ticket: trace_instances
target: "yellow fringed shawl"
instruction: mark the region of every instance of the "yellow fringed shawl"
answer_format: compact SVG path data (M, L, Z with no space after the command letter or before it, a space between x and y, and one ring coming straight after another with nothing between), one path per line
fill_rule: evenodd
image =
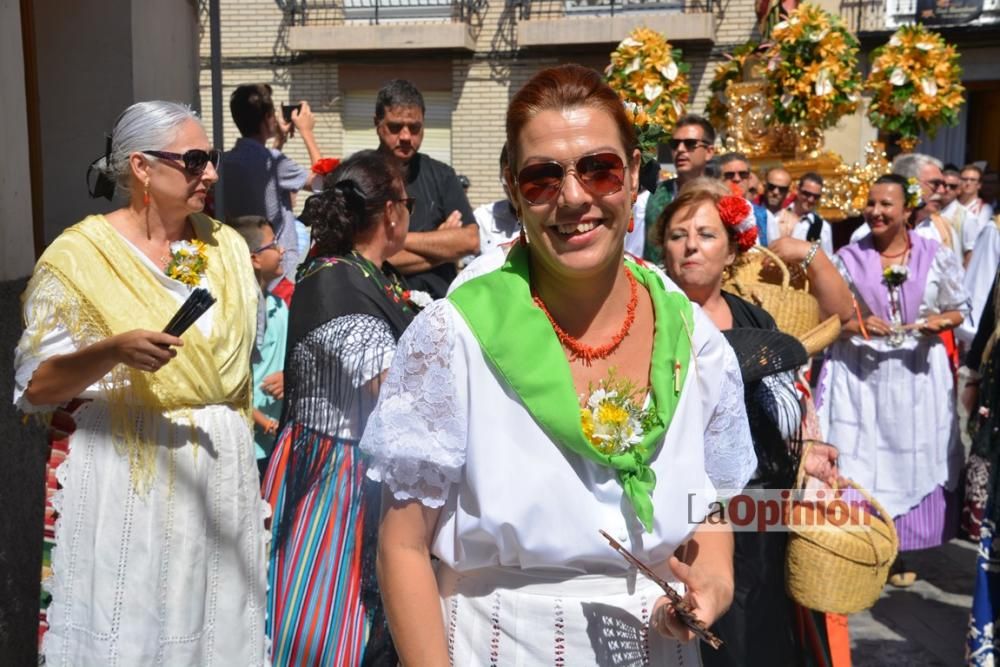
M144 433L145 415L177 413L193 426L192 409L215 404L229 405L249 416L252 397L250 356L255 334L257 288L246 244L237 232L200 213L190 217L197 238L205 243L208 260L206 272L215 299L212 332L208 338L194 325L183 336L184 343L173 360L155 373L146 373L120 364L98 383L110 402L111 432L117 446L128 454L134 482L142 488L152 477L155 454L155 433ZM31 314L38 331L27 346L36 352L43 336L59 324L67 329L78 348L133 329L163 330L179 305L104 216L90 216L66 230L43 252L23 298L31 301Z

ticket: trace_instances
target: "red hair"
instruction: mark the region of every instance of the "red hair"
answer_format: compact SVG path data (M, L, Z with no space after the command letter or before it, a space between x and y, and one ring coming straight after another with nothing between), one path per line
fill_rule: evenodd
M511 169L516 170L520 155L519 137L527 123L544 110L564 110L582 107L589 107L606 112L616 123L626 155L626 160L630 159L632 151L638 146L635 128L626 115L623 102L596 70L573 64L568 64L539 71L515 95L508 108L506 119L506 133Z

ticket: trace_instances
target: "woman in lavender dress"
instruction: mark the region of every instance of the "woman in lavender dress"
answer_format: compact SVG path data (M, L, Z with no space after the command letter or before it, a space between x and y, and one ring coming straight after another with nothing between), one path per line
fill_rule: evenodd
M851 288L858 305L859 318L845 325L841 338L831 347L820 383L818 411L823 431L840 449L841 472L872 492L895 518L902 551L938 546L954 536L958 519L952 496L962 458L957 435L952 374L945 347L938 333L960 325L967 309L961 267L951 249L913 233L906 224L919 203L919 192L899 175L885 175L872 185L864 215L872 233L840 250L834 261ZM898 562L890 581L895 585L910 585L916 577Z

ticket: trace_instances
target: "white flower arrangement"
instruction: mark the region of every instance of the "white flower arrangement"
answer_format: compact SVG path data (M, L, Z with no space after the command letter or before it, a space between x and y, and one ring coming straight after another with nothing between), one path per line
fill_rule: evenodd
M584 434L596 450L607 455L617 455L625 453L642 441L643 435L657 418L653 409L641 409L635 404L635 399L640 393L632 382L616 377L614 369L609 372L608 378L601 382L600 386L592 391L584 407L581 408L581 424Z

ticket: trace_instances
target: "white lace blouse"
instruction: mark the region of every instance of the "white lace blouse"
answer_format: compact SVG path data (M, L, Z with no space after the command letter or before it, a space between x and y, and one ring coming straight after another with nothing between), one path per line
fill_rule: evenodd
M637 555L651 562L663 562L698 525L718 489L741 489L755 470L756 462L746 418L741 377L733 350L696 305L692 352L694 359L667 435L650 464L658 479L653 495L654 531L645 534L613 472L556 445L488 364L470 328L449 301L441 299L422 311L403 335L360 446L371 457L369 477L383 482L397 499L417 499L427 507L442 508L431 551L453 569L464 571L489 566L552 569L591 573L622 571L628 566L597 532L604 528Z

